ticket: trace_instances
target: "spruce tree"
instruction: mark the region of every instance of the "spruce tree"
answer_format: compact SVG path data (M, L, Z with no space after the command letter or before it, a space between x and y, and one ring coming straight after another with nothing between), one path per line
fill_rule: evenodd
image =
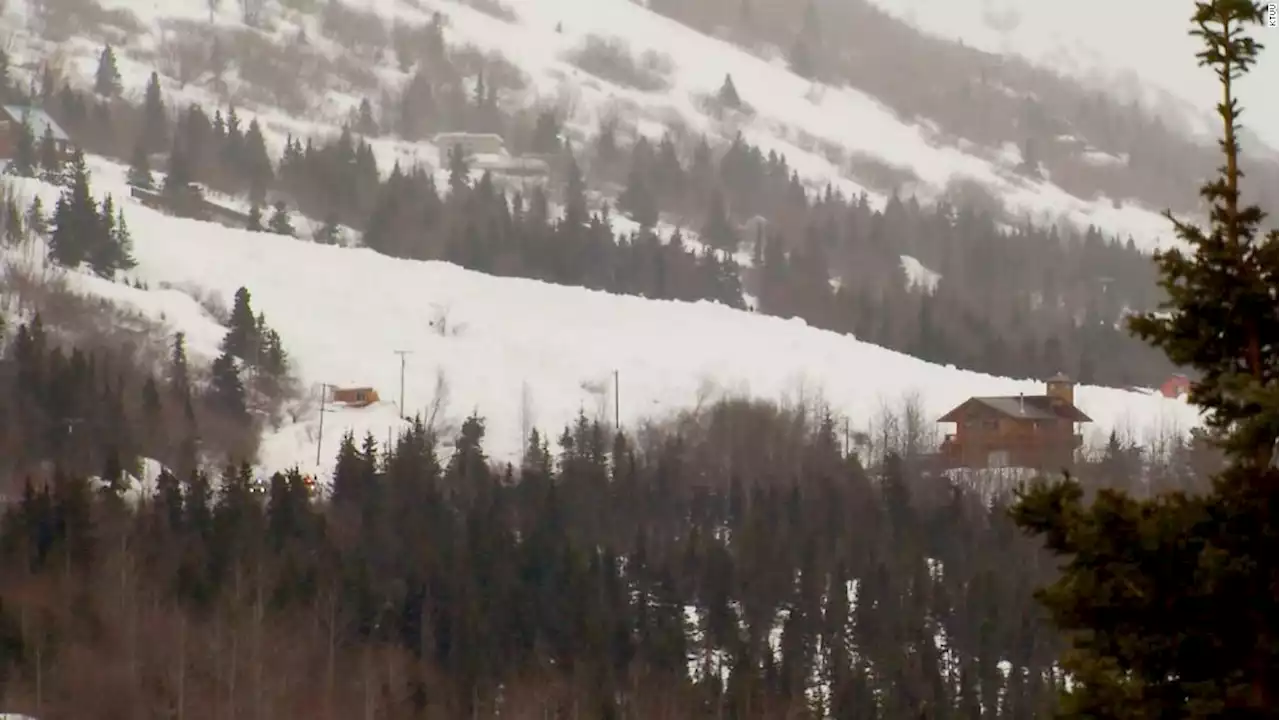
M145 190L154 190L155 184L150 165L149 155L147 150L145 137L140 139L135 146L128 174L128 184Z
M8 103L12 101L14 93L14 87L11 76L10 59L7 53L0 49L0 102Z
M54 227L50 240L50 254L53 260L64 267L75 268L87 259L94 245L101 238L102 226L97 205L92 196L89 181L89 175L82 152L77 150L73 158L69 174L69 185L59 198L53 219Z
M103 201L99 218L99 226L88 252L87 259L92 270L101 277L112 278L116 272L124 263L115 243L118 238L116 225L117 217L111 196L107 196Z
M49 232L48 219L45 215L41 198L35 195L27 211L26 218L26 226L32 233L38 236L43 236Z
M185 402L190 399L190 373L184 333L180 332L175 334L170 356L169 371L169 389L175 399L179 402Z
M657 222L659 213L656 200L639 168L634 167L629 171L626 188L619 198L619 208L625 212L643 228L652 228Z
M368 98L363 98L360 105L355 126L355 130L360 134L366 136L375 136L379 134L379 129L376 120L374 119L372 107Z
M1206 496L1169 493L1141 502L1113 489L1100 491L1091 506L1084 506L1080 486L1069 479L1023 492L1013 514L1025 530L1044 535L1050 550L1069 559L1059 580L1037 595L1074 644L1062 663L1074 680L1062 707L1065 716L1107 718L1274 718L1277 713L1277 474L1274 457L1277 432L1277 233L1259 237L1262 210L1241 205L1236 82L1255 62L1260 47L1247 33L1264 20L1264 6L1245 0L1213 0L1196 4L1193 33L1205 43L1199 62L1215 70L1222 88L1223 166L1200 193L1213 204L1207 231L1169 216L1187 249L1174 248L1155 255L1167 299L1160 311L1132 318L1130 329L1179 364L1191 366L1203 375L1190 394L1230 461Z
M248 415L245 397L245 390L235 358L225 351L211 365L211 380L209 392L209 402L212 407L226 417L236 420L246 420Z
M22 210L14 198L10 198L5 201L4 208L4 238L10 245L17 245L25 236L26 226Z
M246 225L246 229L252 232L262 232L264 229L261 205L257 202L253 202L250 208Z
M57 182L62 166L62 161L58 151L57 145L51 125L46 124L39 145L39 154L40 168L44 177L50 181Z
M103 49L100 55L97 69L95 75L94 92L104 98L111 99L119 96L121 89L121 78L118 68L113 48L108 44Z
M741 100L731 76L727 73L718 94L717 98L721 106L733 109L739 109L742 105Z
M24 117L23 122L19 127L18 134L14 149L14 155L6 169L8 173L24 177L34 177L36 173L38 158L36 142L33 130L28 119Z
M273 208L273 212L268 224L268 230L273 233L293 237L296 233L290 220L287 209L283 201L277 201Z
M707 216L700 233L702 242L712 248L732 253L736 251L739 241L737 234L730 222L726 205L722 192L717 188L713 193L711 202L708 208Z
M242 141L240 152L241 171L248 177L251 199L265 201L266 191L273 181L273 170L259 122L255 119L251 121Z
M115 208L110 195L102 203L101 224L102 222L101 236L92 247L88 260L94 272L105 278L110 278L122 270L131 270L137 266L137 261L133 259L133 238L125 221L123 208Z
M470 170L465 151L460 144L455 144L448 152L450 198L459 199L464 196L466 191L469 187L469 176Z
M150 76L144 93L142 138L145 143L148 153L161 151L166 147L167 141L168 121L163 100L158 74L153 71Z
M342 235L341 229L337 221L336 214L331 211L326 217L324 224L316 233L314 238L316 242L327 245L341 245Z
M251 296L247 288L241 287L236 292L228 325L228 331L221 344L221 351L246 361L255 358L259 342L258 324L251 305Z

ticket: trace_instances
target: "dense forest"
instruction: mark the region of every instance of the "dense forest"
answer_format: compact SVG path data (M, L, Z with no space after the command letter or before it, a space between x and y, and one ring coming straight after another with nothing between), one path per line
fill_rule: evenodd
M509 717L822 717L1039 717L1062 680L1053 663L1060 646L1031 600L1031 590L1050 578L1052 566L1006 517L1003 501L889 455L869 470L843 451L834 423L820 414L731 400L636 434L616 434L582 417L552 442L534 430L520 467L494 465L484 456L484 420L467 419L447 453L419 422L388 446L347 436L338 455L331 493L317 498L296 471L276 474L262 493L247 465L231 464L222 475L168 469L145 488L128 479L143 454L183 456L182 417L199 397L205 428L231 414L217 377L198 383L185 379L180 340L166 377L135 376L108 355L55 348L36 323L21 326L0 363L6 436L35 456L61 459L12 489L1 525L0 701L42 717L169 717L278 716L464 717L501 711ZM1115 444L1098 460L1076 468L1089 482L1148 490L1200 486L1215 461L1205 450L1181 445L1162 456ZM55 419L82 417L69 438ZM28 427L53 445L24 445Z
M336 138L289 138L274 160L257 119L243 123L235 109L167 108L158 75L153 74L139 105L123 100L111 48L104 49L93 92L80 91L48 69L32 89L4 86L10 97L33 96L91 151L131 162L134 184L160 186L178 207L189 182L248 197L254 206L248 226L295 234L288 212L300 212L323 226L312 237L321 242L343 242L347 227L358 230L367 246L398 257L448 260L480 271L668 299L708 299L773 315L789 316L934 361L1001 375L1043 377L1063 370L1085 383L1155 386L1174 369L1163 357L1129 337L1120 327L1124 314L1152 308L1159 298L1148 258L1132 246L1099 233L1007 222L997 203L977 187L960 187L935 206L895 195L879 210L865 198L805 187L784 157L762 151L739 138L721 149L674 131L657 140L631 136L614 118L606 118L596 135L575 146L553 110L502 107L498 81L476 74L445 44L438 19L414 36L403 61L419 69L401 94L382 99L379 112L366 100ZM551 183L517 186L489 174L475 181L462 156L447 157L448 187L437 187L433 168L379 166L369 142L390 133L410 140L454 128L500 131L512 149L554 159ZM904 254L938 274L937 280L908 283ZM618 235L608 218L621 211L641 229ZM731 77L715 103L734 105ZM694 243L669 227L688 227ZM153 180L152 169L166 171L163 182Z

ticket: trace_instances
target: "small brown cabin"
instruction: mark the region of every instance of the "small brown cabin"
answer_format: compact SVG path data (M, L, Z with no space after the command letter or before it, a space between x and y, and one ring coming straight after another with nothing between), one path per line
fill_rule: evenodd
M1076 430L1076 424L1093 421L1074 405L1074 383L1062 373L1046 381L1046 394L999 397L973 397L939 418L938 423L955 423L955 432L946 435L940 453L948 468L986 468L1015 467L1041 468L1068 464L1082 443L1082 436Z
M331 391L330 401L334 403L344 404L355 407L364 407L379 401L379 396L376 390L370 387L334 387Z

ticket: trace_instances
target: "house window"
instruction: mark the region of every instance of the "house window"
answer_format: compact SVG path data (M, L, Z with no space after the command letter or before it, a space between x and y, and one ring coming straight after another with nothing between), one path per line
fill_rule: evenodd
M1009 459L1008 452L1004 450L997 450L988 453L987 466L990 468L1003 468L1009 466Z
M987 430L997 430L999 425L998 420L990 419L983 421L983 428Z

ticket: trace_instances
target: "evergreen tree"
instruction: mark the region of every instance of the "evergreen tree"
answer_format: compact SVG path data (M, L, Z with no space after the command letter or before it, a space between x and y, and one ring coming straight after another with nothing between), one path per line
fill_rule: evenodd
M355 127L356 132L364 136L369 137L378 136L379 130L376 120L374 119L372 107L368 98L363 98L359 107Z
M17 245L25 236L26 225L23 212L14 198L8 198L4 204L4 240L11 245ZM0 327L0 337L4 337L2 330Z
M465 151L460 144L455 144L450 149L448 154L449 172L449 182L450 198L459 199L465 196L466 190L470 187L469 180L470 169Z
M273 207L273 212L268 224L268 230L273 233L292 237L296 234L289 217L288 211L283 201L277 201Z
M721 106L733 109L741 109L742 103L733 81L731 75L727 74L717 95L717 98Z
M11 75L10 59L7 53L0 49L0 102L10 103L13 99L14 91L14 87Z
M45 215L41 198L35 195L27 211L26 218L26 226L32 233L38 236L43 236L49 232L48 221Z
M627 185L623 193L619 198L619 208L625 212L643 228L651 228L657 223L658 217L657 201L655 197L639 168L633 167L629 172Z
M168 165L161 192L171 208L181 215L195 211L202 198L198 187L193 184L194 179L191 166L191 160L179 137L175 136L168 160Z
M710 247L732 253L736 251L739 241L737 234L729 220L728 212L722 192L718 189L713 193L711 203L707 211L707 216L701 231L701 240Z
M246 226L246 229L253 232L260 232L264 231L262 212L261 205L257 202L253 202L251 205Z
M258 323L251 306L251 297L247 288L241 287L236 292L228 325L228 331L221 344L221 350L225 353L250 363L256 358L259 345Z
M107 196L103 201L100 215L98 236L90 250L87 259L95 273L104 278L113 278L117 271L130 269L136 265L131 255L131 238L122 213L115 208L111 196Z
M337 245L341 244L342 238L342 233L336 217L336 213L331 212L326 216L324 224L316 233L314 238L316 242L327 245Z
M174 398L181 402L186 402L190 397L190 374L184 333L180 332L175 334L170 356L169 371L169 388Z
M150 74L144 94L142 113L143 122L141 139L145 146L148 154L161 151L165 148L168 141L168 121L162 95L158 74L154 71Z
M117 218L115 224L115 233L111 241L112 248L117 270L129 270L135 268L137 264L133 254L133 240L123 213L123 208L117 208Z
M266 149L265 140L256 117L250 124L244 135L240 153L243 173L249 179L250 195L251 200L264 201L267 189L274 179L272 165Z
M554 111L544 110L538 114L530 144L530 148L533 153L553 155L561 151L560 128L560 123Z
M112 99L117 97L121 92L121 78L118 68L113 48L108 44L102 50L95 75L94 92L103 98Z
M102 240L102 225L97 205L92 196L89 181L89 175L82 151L77 150L73 158L69 175L70 183L59 198L53 217L54 228L50 240L50 255L55 262L65 267L75 268L88 258L96 243Z
M212 364L209 403L217 410L229 418L243 421L249 417L245 397L245 390L236 361L230 354L224 351Z
M128 175L128 183L132 186L147 190L154 190L155 184L150 165L149 155L147 151L145 138L140 138L134 149Z
M62 162L52 128L51 124L45 124L39 146L39 157L41 173L49 180L56 181L62 168Z
M24 117L22 123L19 127L14 149L14 154L6 169L8 173L24 177L35 177L38 160L37 148L33 130L28 118Z
M1277 232L1258 238L1262 210L1240 204L1236 81L1254 64L1260 46L1246 33L1265 19L1265 6L1245 0L1213 0L1196 4L1193 33L1205 43L1199 61L1215 70L1221 85L1224 165L1200 193L1213 203L1208 231L1171 218L1189 253L1174 248L1157 254L1156 261L1168 299L1161 311L1134 317L1130 329L1179 363L1190 365L1203 375L1190 392L1231 461L1207 495L1189 496L1175 492L1142 502L1116 490L1102 490L1089 508L1083 505L1081 487L1069 479L1026 492L1015 509L1015 520L1027 530L1045 535L1050 550L1070 558L1060 580L1038 594L1058 625L1072 634L1074 647L1062 664L1075 680L1065 697L1064 714L1075 717L1132 718L1269 718L1277 715L1277 503L1276 438L1279 431L1277 416Z

